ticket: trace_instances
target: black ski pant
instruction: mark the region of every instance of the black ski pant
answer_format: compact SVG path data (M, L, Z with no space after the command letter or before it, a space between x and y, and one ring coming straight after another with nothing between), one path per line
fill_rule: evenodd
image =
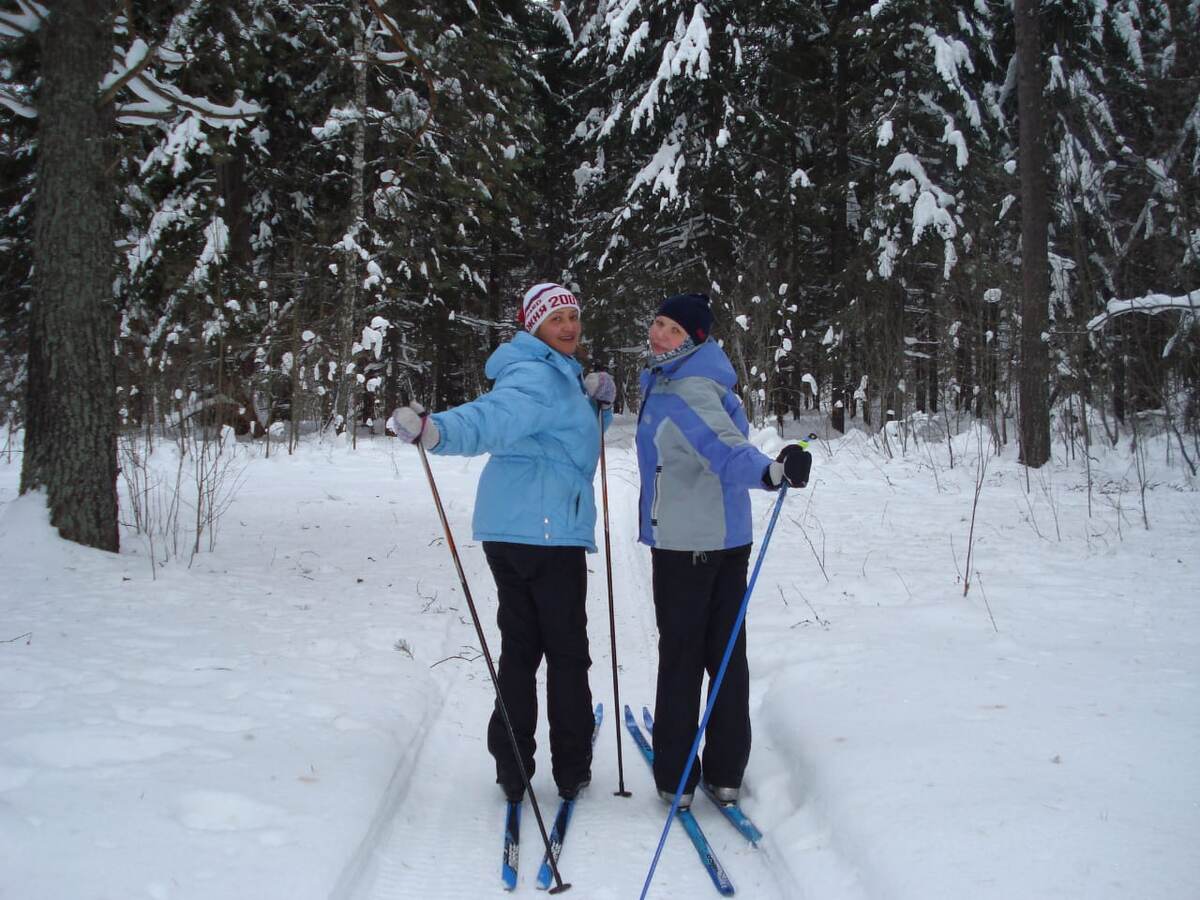
M699 552L652 549L653 589L659 637L659 662L653 738L655 782L658 789L674 793L678 786L701 718L701 688L707 671L710 691L745 594L750 545L726 550ZM700 765L694 765L684 790L693 792L701 777L713 786L740 787L750 753L749 679L744 626L739 633L707 727Z
M536 675L544 656L547 665L546 688L552 770L557 787L570 788L590 778L593 715L588 676L590 664L587 630L585 549L581 547L549 547L489 541L482 544L498 590L497 621L501 636L498 676L500 694L506 706L527 775L532 778L535 768L535 734L538 712ZM496 762L497 782L505 787L523 784L498 702L488 724L487 745Z

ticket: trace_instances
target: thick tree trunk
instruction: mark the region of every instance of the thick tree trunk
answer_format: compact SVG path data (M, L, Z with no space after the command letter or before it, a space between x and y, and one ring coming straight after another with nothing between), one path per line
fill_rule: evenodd
M42 34L42 81L37 98L38 134L33 288L26 411L27 426L20 492L46 490L51 522L65 539L107 550L118 551L115 364L112 292L113 236L113 200L108 174L111 155L111 108L98 109L98 84L110 65L112 49L112 4L98 0L64 0L55 4Z
M1042 108L1042 95L1045 83L1040 46L1040 28L1037 0L1014 0L1018 71L1019 143L1022 219L1022 282L1019 399L1020 456L1023 463L1036 469L1050 458L1050 437L1048 384L1050 368L1048 346L1043 337L1049 326L1048 218L1049 188L1046 165Z

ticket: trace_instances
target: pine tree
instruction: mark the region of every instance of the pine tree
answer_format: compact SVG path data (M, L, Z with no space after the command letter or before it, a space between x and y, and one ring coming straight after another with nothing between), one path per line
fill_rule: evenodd
M861 210L859 236L848 275L859 291L848 311L863 351L850 354L849 386L854 387L865 376L884 413L901 417L910 404L923 411L938 409L946 330L955 317L948 306L961 289L960 266L970 258L986 210L973 202L994 165L999 119L989 100L988 87L998 66L992 50L993 24L983 3L968 7L909 0L858 9L849 21L850 60L866 59L851 91L855 206ZM862 358L862 369L854 368L855 358Z
M36 111L33 107L32 86L36 80L38 60L36 39L12 26L7 26L5 54L0 60L0 227L0 419L4 419L6 446L12 430L22 424L27 370L28 310L32 296L32 249ZM0 29L7 24L0 19Z
M1058 391L1078 392L1083 404L1103 403L1107 393L1119 421L1127 419L1127 410L1165 408L1176 404L1166 376L1174 366L1161 358L1167 349L1190 387L1182 395L1195 394L1195 344L1190 317L1135 316L1114 320L1088 342L1089 324L1114 299L1131 299L1150 293L1183 293L1200 277L1195 196L1200 188L1197 124L1200 119L1200 62L1192 36L1200 22L1200 10L1178 3L1123 2L1049 6L1045 14L1050 66L1047 88L1048 124L1056 185L1053 224L1057 247L1050 260L1054 269L1052 307L1060 369L1068 374Z
M585 281L594 282L605 297L620 298L625 310L635 309L621 343L641 345L648 315L661 297L686 290L712 294L719 332L728 340L736 339L735 322L763 287L738 277L744 266L737 256L738 231L746 211L737 191L742 163L742 47L745 25L743 5L677 2L643 5L631 2L602 3L581 31L580 66L588 110L576 130L583 158L574 175L581 193L576 212L576 265ZM733 345L733 356L744 380L750 381L755 365Z

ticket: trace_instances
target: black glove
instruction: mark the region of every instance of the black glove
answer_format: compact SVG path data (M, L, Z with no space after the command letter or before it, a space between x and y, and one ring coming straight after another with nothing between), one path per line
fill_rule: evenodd
M811 454L800 444L790 444L783 447L768 470L768 477L773 487L778 487L784 479L792 487L802 488L806 486L809 479L812 462Z

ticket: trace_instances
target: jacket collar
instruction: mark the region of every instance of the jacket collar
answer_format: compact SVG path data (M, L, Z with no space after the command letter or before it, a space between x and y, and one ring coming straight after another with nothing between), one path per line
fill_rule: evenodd
M706 341L702 344L695 345L684 352L661 361L655 361L659 358L651 356L644 367L654 376L662 375L671 376L683 365L698 354L711 341Z
M574 358L561 353L531 334L523 330L516 333L511 340L499 346L486 363L485 370L487 377L494 380L505 367L515 362L538 360L548 363L569 377L574 378L582 374L582 365Z
M694 376L707 377L730 389L737 383L736 375L728 358L720 346L712 337L702 344L659 365L654 365L652 360L647 362L643 375L649 379Z

